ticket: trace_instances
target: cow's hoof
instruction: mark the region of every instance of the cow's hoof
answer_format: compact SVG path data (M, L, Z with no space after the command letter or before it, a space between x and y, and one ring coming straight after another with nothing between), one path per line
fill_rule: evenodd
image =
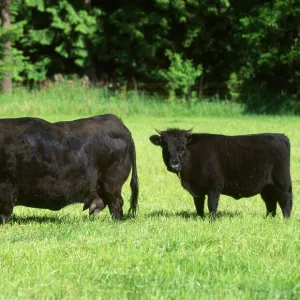
M122 210L120 211L116 211L112 213L112 218L113 220L118 221L122 220L123 216L123 212Z
M136 217L136 213L137 209L135 208L130 208L128 211L129 218L130 217L135 218Z
M6 224L10 222L11 220L11 216L1 215L0 216L0 220L2 224Z

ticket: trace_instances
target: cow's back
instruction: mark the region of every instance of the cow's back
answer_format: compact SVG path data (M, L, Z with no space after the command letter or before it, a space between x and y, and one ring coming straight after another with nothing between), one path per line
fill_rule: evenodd
M104 132L113 138L123 138L127 139L130 138L130 132L120 119L116 116L112 114L106 114L70 121L65 121L57 122L52 125L54 125L65 133L74 135L79 136L84 136L94 134L99 134Z

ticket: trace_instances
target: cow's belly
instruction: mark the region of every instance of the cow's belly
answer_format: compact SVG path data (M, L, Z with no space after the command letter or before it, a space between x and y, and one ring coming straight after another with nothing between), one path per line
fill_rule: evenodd
M70 204L83 201L87 197L90 190L96 190L96 186L98 177L98 173L95 167L89 162L89 158L83 154L79 155L69 154L67 158L50 156L53 158L46 160L39 156L35 159L25 159L20 162L18 167L19 173L17 174L18 180L18 193L16 205L21 205L38 208L44 208L52 210L58 210Z
M36 194L32 193L30 194L22 194L18 200L15 204L15 206L24 206L34 208L44 209L55 210L59 210L71 203L66 202L64 197L58 198L60 197L53 198L49 197L49 195Z
M91 190L95 190L96 188L95 184L92 184L92 177L85 174L76 174L78 175L71 178L53 177L49 175L39 178L33 178L30 180L25 180L21 182L18 188L18 195L16 205L20 205L37 208L43 208L53 210L58 210L73 203L83 202Z
M46 177L40 179L33 182L23 182L20 186L18 193L18 197L16 205L20 205L37 208L44 208L52 210L58 210L69 204L74 199L69 199L72 194L72 190L69 185L65 182L60 182L52 178Z

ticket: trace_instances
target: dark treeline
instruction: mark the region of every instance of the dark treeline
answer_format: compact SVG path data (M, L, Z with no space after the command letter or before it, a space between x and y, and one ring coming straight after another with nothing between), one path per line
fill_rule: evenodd
M125 0L99 1L83 0L15 0L10 3L10 13L11 25L5 29L3 17L0 34L2 58L0 64L2 79L10 74L14 82L31 83L38 83L58 73L63 75L76 74L81 77L85 75L94 83L112 80L133 88L164 93L168 91L187 97L212 96L218 95L221 99L238 99L247 103L250 110L265 110L272 102L274 110L280 104L292 109L297 107L300 96L300 9L299 0L275 0L271 1L251 0L137 0L133 1ZM9 52L4 48L8 39L11 43ZM2 7L10 0L2 0ZM265 104L257 108L258 103Z

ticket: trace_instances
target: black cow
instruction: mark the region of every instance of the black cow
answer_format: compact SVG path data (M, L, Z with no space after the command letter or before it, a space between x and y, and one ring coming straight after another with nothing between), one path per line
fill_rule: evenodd
M215 219L220 194L228 195L236 199L253 196L260 193L266 205L268 215L275 216L277 203L278 202L284 217L290 217L292 206L292 189L290 171L290 145L289 140L285 135L268 133L236 136L229 136L213 134L192 134L192 130L169 129L165 131L156 130L159 134L150 137L151 142L162 147L163 160L169 171L177 174L180 178L182 186L193 196L198 215L204 217L204 205L205 195L208 195L208 206L211 218Z
M132 193L131 200L131 210L135 215L138 199L138 184L135 147L131 134L119 118L111 114L106 114L78 120L52 123L36 118L0 119L0 216L5 223L10 220L14 206L20 205L37 208L43 208L53 210L58 210L72 203L84 202L84 209L89 208L90 214L98 214L107 204L114 219L121 219L123 215L121 189L128 177L132 167L131 189Z

